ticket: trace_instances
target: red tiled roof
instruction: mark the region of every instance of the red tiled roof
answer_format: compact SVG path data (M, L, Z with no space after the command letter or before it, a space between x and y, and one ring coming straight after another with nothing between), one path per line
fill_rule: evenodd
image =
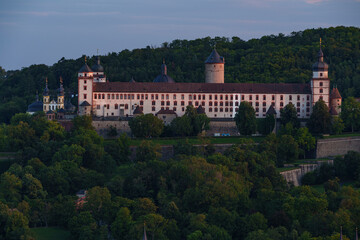
M94 83L93 92L115 92L154 93L208 93L258 93L271 94L269 93L299 94L311 94L311 89L309 84L289 83L174 83L170 84L147 82L137 82L133 83L125 82L109 82L105 83Z
M330 98L332 99L341 98L341 96L337 88L333 88L331 92Z

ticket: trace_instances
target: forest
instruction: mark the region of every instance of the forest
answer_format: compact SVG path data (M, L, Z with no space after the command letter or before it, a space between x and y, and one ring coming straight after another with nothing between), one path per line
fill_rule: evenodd
M40 112L32 115L22 113L14 115L9 123L0 126L0 152L12 152L14 157L7 165L0 161L0 239L34 239L32 228L41 227L60 227L69 231L72 239L142 239L145 225L148 239L227 240L234 239L257 240L332 240L340 239L340 226L345 240L354 239L355 229L360 223L360 153L348 152L345 156L335 158L333 165L323 165L319 170L304 177L303 186L295 187L287 184L275 166L294 161L307 142L314 140L305 128L293 129L289 123L277 134L269 134L260 145L245 137L242 144L231 146L224 154L214 153L213 147L196 148L184 140L174 145L175 156L167 161L161 161L160 147L145 139L137 148L135 158L130 158L129 138L125 135L106 141L96 133L92 126L91 116L76 117L73 121L73 129L67 133L57 121L48 121L44 113ZM76 193L80 190L87 190L85 199L77 198ZM318 190L306 184L323 184L324 192ZM342 181L353 181L355 187L343 185Z
M168 69L168 74L177 82L204 82L204 63L214 47L220 55L225 57L225 82L269 82L304 83L309 81L312 75L312 65L317 59L317 54L319 50L319 39L322 38L322 48L325 56L325 60L329 65L329 75L332 86L337 86L343 97L360 97L360 29L355 27L338 27L309 29L297 32L293 32L287 36L283 34L264 36L259 39L252 39L245 41L237 37L228 38L224 37L206 38L191 40L174 40L170 43L165 42L158 47L152 47L148 46L142 49L124 50L118 53L114 52L101 56L101 62L110 81L129 81L132 77L139 82L145 82L152 81L160 72L160 66L165 59ZM45 85L45 79L49 78L49 87L54 93L59 85L59 78L62 77L68 98L77 91L77 72L84 63L84 55L75 60L62 58L56 63L51 66L42 64L34 65L17 70L6 70L0 67L0 122L8 123L15 113L25 112L29 104L35 101L35 96L37 92L41 95ZM88 56L88 66L94 64L95 56ZM73 104L77 102L74 97Z

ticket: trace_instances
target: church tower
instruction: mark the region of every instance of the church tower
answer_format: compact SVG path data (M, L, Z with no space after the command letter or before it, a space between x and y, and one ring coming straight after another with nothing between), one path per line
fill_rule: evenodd
M93 75L93 70L87 65L86 60L86 56L85 59L85 63L79 71L78 74L78 114L81 115L90 115L92 112L92 97L93 92L92 92L94 76Z
M328 107L331 107L329 106L330 100L330 81L328 77L328 64L324 62L324 55L322 51L321 44L321 38L320 40L320 47L318 55L318 60L317 62L313 64L312 69L313 67L313 77L311 81L312 101L312 105L313 105L318 101L321 99L325 102Z
M60 79L60 88L58 89L57 100L57 109L64 109L64 95L63 80L61 76Z
M224 67L225 61L224 57L221 57L217 52L215 48L205 62L205 83L224 83Z
M102 65L100 63L100 56L96 56L95 61L95 63L91 68L93 72L94 80L94 82L106 82L106 76L104 74L104 69Z
M43 111L46 112L50 110L50 96L48 86L48 80L46 77L46 85L44 89L43 96Z

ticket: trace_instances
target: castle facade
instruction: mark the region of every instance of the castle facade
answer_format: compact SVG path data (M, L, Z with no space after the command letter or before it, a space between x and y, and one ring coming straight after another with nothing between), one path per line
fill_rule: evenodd
M96 117L129 117L134 116L134 112L151 113L155 115L164 111L171 115L182 116L185 112L186 106L192 105L196 108L201 108L211 119L233 119L242 101L247 101L253 106L256 112L256 117L263 118L270 112L275 113L276 117L280 117L280 110L291 102L295 107L299 118L306 119L310 117L314 103L321 99L327 104L333 115L339 115L341 103L341 97L336 87L330 92L330 81L328 77L328 65L324 61L324 56L320 46L317 62L313 63L313 77L307 84L299 83L224 83L225 59L219 55L215 48L205 62L205 83L176 83L167 73L167 68L164 62L161 67L161 73L151 82L136 82L132 80L128 82L108 82L104 73L104 69L101 65L98 57L95 65L91 68L85 63L78 73L78 115L92 115Z

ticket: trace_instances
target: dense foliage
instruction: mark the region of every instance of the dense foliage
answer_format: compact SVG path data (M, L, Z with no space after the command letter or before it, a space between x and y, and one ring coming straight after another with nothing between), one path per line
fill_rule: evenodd
M159 48L148 47L142 49L124 50L118 53L113 52L101 57L101 62L110 81L129 81L133 75L136 81L143 82L152 81L160 72L160 67L162 60L166 60L169 75L174 78L176 82L204 82L204 62L211 52L215 44L217 50L226 60L225 82L293 82L304 83L310 80L312 70L311 66L316 60L319 38L323 38L323 50L326 62L330 64L329 72L332 85L337 85L343 97L352 96L360 97L360 71L358 67L360 59L360 29L353 27L338 27L324 29L312 29L291 33L288 37L283 34L266 36L259 39L253 39L245 41L237 37L228 38L222 37L197 39L193 40L175 40L170 43L165 42ZM52 66L40 65L35 65L14 71L6 71L0 67L0 122L9 122L10 118L16 113L25 111L28 104L34 101L36 92L42 93L47 76L49 80L49 88L55 91L59 85L59 77L62 76L67 93L77 93L77 72L84 63L84 56L75 60L62 58ZM90 57L88 63L91 67L95 61L95 57ZM77 99L72 99L74 105Z
M327 240L338 238L341 225L344 235L352 236L360 219L360 192L350 187L340 187L329 171L323 171L329 175L323 178L326 182L326 193L321 193L309 186L289 187L274 166L278 161L291 162L296 156L295 148L311 149L311 137L307 130L293 129L288 125L282 136L268 135L262 144L255 144L250 140L246 140L240 145L227 149L224 154L214 153L210 148L195 148L184 141L175 146L175 157L167 161L160 161L160 148L149 141L144 141L136 151L136 156L130 158L129 139L125 136L106 142L93 131L90 117L79 117L74 120L74 126L71 132L67 132L55 122L47 121L43 114L34 115L20 114L13 117L10 124L1 126L0 139L3 139L0 151L17 151L15 162L0 177L0 239L32 239L29 227L50 226L59 226L70 230L73 239L141 239L145 222L148 239L187 239L191 240L240 239ZM350 176L353 180L359 180L359 166L359 153L349 153L343 160L335 163L340 164L338 177ZM81 189L88 190L85 199L78 198L74 194Z

